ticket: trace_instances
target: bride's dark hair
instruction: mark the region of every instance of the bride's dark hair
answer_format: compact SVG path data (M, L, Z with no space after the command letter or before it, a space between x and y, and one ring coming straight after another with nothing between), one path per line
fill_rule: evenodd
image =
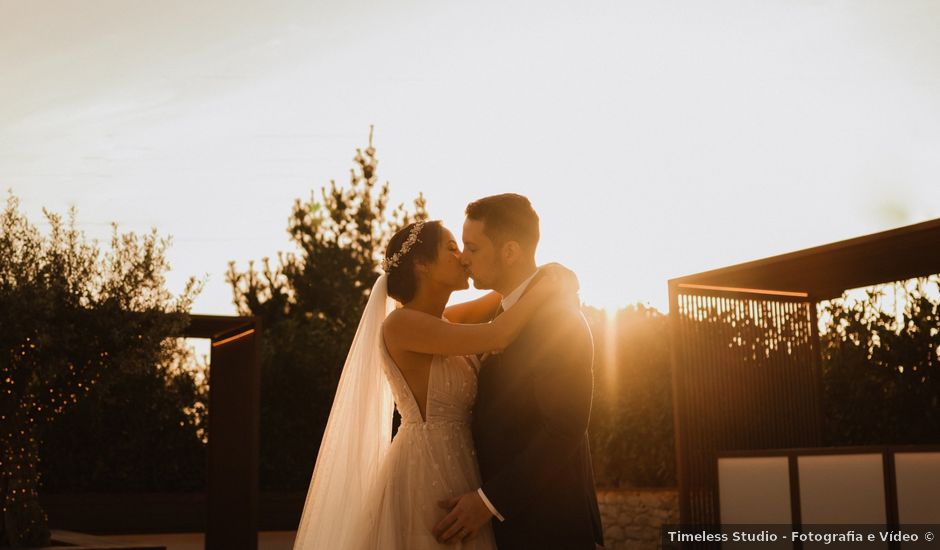
M404 304L410 301L414 298L417 288L417 278L414 267L416 261L432 262L436 260L442 232L442 226L440 221L430 221L425 223L417 236L417 241L399 260L396 266L391 267L388 273L387 287L389 296ZM390 240L384 257L389 258L401 249L415 224L412 223L398 231Z

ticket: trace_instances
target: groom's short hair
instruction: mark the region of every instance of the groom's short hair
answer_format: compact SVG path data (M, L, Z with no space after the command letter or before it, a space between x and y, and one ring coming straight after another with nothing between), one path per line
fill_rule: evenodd
M527 197L513 193L507 193L485 197L477 200L467 206L465 214L468 219L484 222L484 232L495 244L500 245L508 241L516 241L525 249L534 253L539 240L539 218Z

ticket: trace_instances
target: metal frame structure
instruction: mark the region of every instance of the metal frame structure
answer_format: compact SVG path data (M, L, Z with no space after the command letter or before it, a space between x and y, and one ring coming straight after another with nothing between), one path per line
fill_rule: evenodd
M940 273L940 219L673 279L668 281L672 352L674 410L681 523L719 524L716 462L719 451L820 447L823 423L820 354L817 316L818 302L842 296L845 290Z

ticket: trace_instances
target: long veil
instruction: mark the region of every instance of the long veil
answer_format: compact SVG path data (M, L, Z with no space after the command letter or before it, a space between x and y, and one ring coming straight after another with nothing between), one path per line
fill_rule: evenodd
M366 517L364 506L370 490L378 475L381 462L390 446L394 403L393 398L382 368L383 354L382 324L387 315L394 309L396 303L387 296L387 276L383 273L374 284L344 366L319 451L293 548L297 550L326 549L330 550L348 548L353 538L362 534L361 518Z

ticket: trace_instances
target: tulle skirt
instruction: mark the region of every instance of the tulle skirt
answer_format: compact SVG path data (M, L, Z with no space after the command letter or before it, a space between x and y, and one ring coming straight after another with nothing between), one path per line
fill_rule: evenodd
M411 550L437 549L492 550L496 548L491 526L488 522L476 535L457 544L443 545L437 542L432 531L435 525L449 513L438 505L439 501L462 495L480 488L480 477L469 425L464 422L436 420L429 423L410 423L402 424L387 454L361 520L362 531L355 548L362 550L390 549Z

